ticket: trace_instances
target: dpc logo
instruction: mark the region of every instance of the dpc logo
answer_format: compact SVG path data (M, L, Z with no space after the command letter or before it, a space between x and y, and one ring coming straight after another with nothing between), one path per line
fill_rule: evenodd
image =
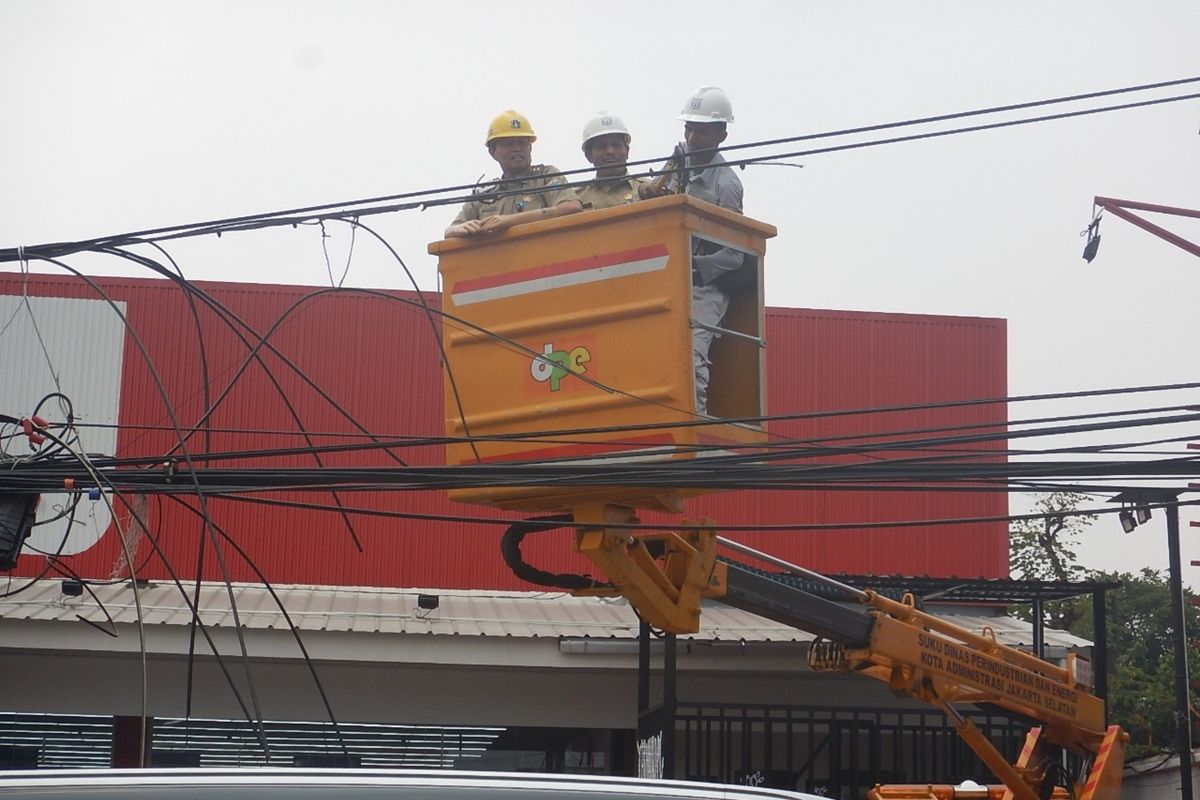
M556 350L553 344L548 343L544 345L542 356L532 358L530 370L532 378L539 383L549 382L549 389L553 392L560 391L561 379L570 373L581 374L587 371L586 365L591 361L592 356L588 349L581 345L568 350L564 349Z

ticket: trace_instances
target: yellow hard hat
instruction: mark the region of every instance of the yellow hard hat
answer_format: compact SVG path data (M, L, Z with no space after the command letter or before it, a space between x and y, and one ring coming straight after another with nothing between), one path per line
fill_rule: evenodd
M513 110L507 110L493 119L489 125L487 138L484 144L490 144L493 140L504 138L524 137L536 142L536 135L527 117Z

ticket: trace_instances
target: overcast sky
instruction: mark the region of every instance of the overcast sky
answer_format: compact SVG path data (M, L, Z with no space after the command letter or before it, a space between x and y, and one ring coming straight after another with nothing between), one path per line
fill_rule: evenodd
M482 142L488 119L508 107L527 114L538 132L534 159L566 169L586 166L578 145L583 122L600 108L617 114L632 128L634 159L667 154L682 131L675 117L690 91L705 83L724 87L735 105L729 143L762 140L1200 75L1200 2L903 2L471 2L0 2L0 109L0 248L63 240L471 182L495 171ZM1080 257L1094 194L1199 208L1200 100L1157 107L799 159L805 168L749 167L743 174L747 213L780 228L768 251L767 302L779 306L1000 317L1008 320L1010 395L1200 380L1200 260L1112 217L1105 218L1100 256L1089 266ZM180 242L171 248L190 278L323 285L330 283L317 229L301 228ZM1153 524L1125 537L1111 516L1094 525L1082 554L1087 567L1128 570L1166 564L1164 525L1159 514ZM412 268L422 289L436 287L436 263L424 250L453 217L454 209L437 208L372 219ZM383 249L359 237L346 285L405 288L408 281ZM1013 418L1200 401L1193 393L1010 407ZM94 274L136 274L112 260L86 255L71 262ZM330 255L344 266L349 231L331 226ZM1200 556L1187 522L1200 513L1184 510L1184 561ZM1172 221L1172 229L1200 241L1200 225ZM1154 96L1200 91L1197 83Z

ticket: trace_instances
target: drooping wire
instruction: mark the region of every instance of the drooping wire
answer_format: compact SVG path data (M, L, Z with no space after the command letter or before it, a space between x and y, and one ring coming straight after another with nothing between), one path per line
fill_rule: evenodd
M292 618L278 594L266 575L241 545L217 523L209 521L219 534L238 554L254 573L268 592L283 616L301 653L302 658L310 674L344 754L349 759L349 751L331 703L305 644L300 630ZM192 505L177 497L170 498L197 516L200 512Z
M323 219L374 214L460 203L472 197L461 193L474 190L477 184L458 184L438 188L417 190L363 199L321 204L273 212L232 217L198 223L161 227L79 241L0 249L0 262L17 260L19 255L60 257L74 252L123 245L135 240L166 240L226 231L299 224ZM1200 82L1200 76L957 112L828 132L785 137L737 145L738 150L877 131L1072 102ZM1082 116L1157 105L1199 98L1200 92L1129 103L877 140L834 147L784 153L730 161L735 166L870 147L1007 127L1040 123ZM662 163L664 156L627 163L631 167ZM565 176L592 172L592 167L561 172ZM446 193L460 193L444 199L433 196Z
M269 378L273 373L260 361L259 350L266 349L323 399L341 416L367 436L374 436L362 424L270 341L272 336L285 321L300 307L310 299L331 292L361 292L366 290L350 289L330 289L317 291L300 298L291 304L264 333L259 333L243 319L208 294L189 283L185 288L193 292L219 316L228 318L249 333L256 340L253 345L231 325L229 326L248 349L249 353L223 391L206 409L200 418L185 435L180 437L181 441L174 449L182 449L183 444L201 423L205 423L230 393L241 375L254 363L259 363ZM161 267L150 260L122 250L112 250L111 254L129 257L162 274ZM276 383L277 391L284 400L285 406L294 413L294 409L286 398L286 392ZM302 435L306 433L298 417L294 416ZM392 454L388 455L398 463L404 464L403 460Z
M191 459L191 453L183 438L183 431L161 377L141 337L118 305L95 281L72 267L57 259L47 258L46 260L75 275L88 285L110 308L123 324L130 339L140 354L179 439L181 452L192 478L193 489L198 502L205 511L205 519L212 519L208 516L204 491L195 477L195 466ZM214 546L214 551L223 572L237 635L242 652L242 661L246 674L260 740L265 755L269 755L262 715L251 671L243 633L228 571L214 533L209 525L207 529ZM92 475L98 486L107 484L100 480L98 475ZM132 557L127 557L131 570L134 563ZM135 582L135 601L139 598ZM139 599L139 630L141 616ZM90 462L85 462L86 466L90 467ZM118 520L113 514L114 523Z
M198 612L200 602L206 547L203 524L201 524L200 534L197 538L197 559L191 606L192 612L188 628L188 642L185 684L185 719L191 720L193 707L197 629L201 623ZM198 349L201 379L202 407L206 409L211 405L211 387L206 343L194 295L187 287L183 291L195 329ZM181 287L191 286L179 264L169 252L157 242L149 242L172 267L179 278ZM212 452L212 434L211 427L206 419L203 424L204 431L203 446L205 454ZM163 558L164 565L170 570L167 560ZM183 591L181 582L178 587Z
M139 733L139 746L138 767L145 767L147 726L149 703L149 673L144 613L141 601L140 587L135 570L136 566L129 544L129 537L107 495L102 493L101 496L109 510L113 523L116 527L119 541L129 569L129 580L133 595L136 609L141 675L141 707ZM48 431L43 434L53 440L62 448L73 455L89 473L98 486L104 485L105 481L90 463L87 454L73 449L69 444Z
M428 321L431 333L438 348L441 364L444 371L462 423L464 433L477 462L482 461L470 431L470 424L465 410L451 363L446 353L440 327L435 320L431 307L415 278L412 272L396 250L388 240L372 228L363 224L359 225L383 245L401 267L409 280Z
M106 628L78 613L75 614L76 619L92 627L111 638L119 638L119 634L116 628L116 624L111 614L92 588L89 581L83 578L66 564L58 559L47 559L50 566L56 571L80 584L89 595L104 615L110 628Z
M286 364L317 390L319 394L364 432L368 432L306 375L287 359L262 336L252 348L247 338L243 336L236 326L229 323L228 327L250 352L235 375L215 401L209 401L205 392L205 411L184 437L180 438L175 448L168 451L165 455L169 456L179 447L199 428L206 427L217 406L229 395L239 378L251 363L257 363L271 384L311 449L313 443L297 411L270 368L262 359L258 348L266 346ZM181 279L181 285L189 295L195 293L207 302L212 299L211 308L218 313L220 319L222 313L227 313L241 325L254 334L254 330L247 325L227 308L196 288L193 284ZM151 267L162 274L161 266L149 259L117 249L114 253ZM362 545L350 519L346 516L343 520L354 545L361 553ZM312 455L319 466L325 466L318 453ZM274 325L265 337L269 337L274 330ZM403 460L393 456L399 463L404 464ZM335 503L341 500L335 496ZM276 325L283 323L281 318Z
M153 552L159 557L164 569L187 606L191 616L189 624L191 634L197 631L203 636L221 671L226 682L245 717L251 724L255 724L254 713L246 703L238 686L223 656L199 615L200 605L200 596L198 591L194 598L190 598L180 578L155 537L147 537ZM127 502L122 493L114 494L136 518L140 512ZM142 520L143 525L147 522Z

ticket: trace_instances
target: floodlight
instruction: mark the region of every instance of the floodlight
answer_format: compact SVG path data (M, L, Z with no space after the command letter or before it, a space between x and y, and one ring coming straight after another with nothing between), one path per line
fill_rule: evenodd
M1151 519L1151 509L1147 506L1140 506L1135 509L1135 517L1138 524L1145 524Z
M1119 512L1118 516L1123 530L1126 534L1131 533L1137 527L1138 523L1135 519L1133 512L1127 508Z

